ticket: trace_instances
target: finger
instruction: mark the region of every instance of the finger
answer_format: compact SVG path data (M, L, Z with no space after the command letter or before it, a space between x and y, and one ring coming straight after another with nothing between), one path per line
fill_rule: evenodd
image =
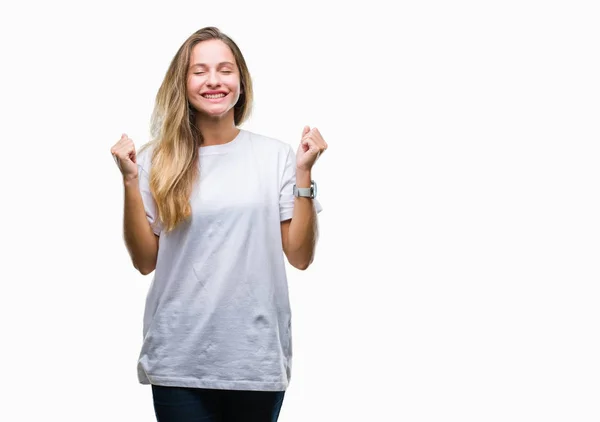
M319 130L316 127L312 129L313 133L314 133L315 139L319 144L325 148L327 147L327 144L324 139L322 135Z
M324 142L323 138L320 132L317 128L313 128L314 134L317 139L322 142Z
M310 126L306 125L303 130L302 134L302 138L303 137L311 131Z
M125 160L130 159L133 154L135 154L135 151L133 147L129 145L122 145L116 149L115 155L121 160Z
M129 141L131 141L127 136L126 134L123 134L119 140L115 143L111 149L111 153L113 153L118 149Z
M302 143L307 146L311 149L314 150L323 151L328 148L327 147L326 143L322 140L318 140L314 134L309 134L303 138Z
M323 139L316 136L316 134L312 133L305 137L306 140L310 139L314 144L316 149L317 149L322 152L326 150L327 148L327 144Z
M316 143L321 146L324 146L324 141L317 128L313 128L309 133L307 136L308 136L315 140Z
M309 137L305 137L302 142L306 146L308 146L309 150L313 152L318 151L322 150L321 149L318 144L313 138Z

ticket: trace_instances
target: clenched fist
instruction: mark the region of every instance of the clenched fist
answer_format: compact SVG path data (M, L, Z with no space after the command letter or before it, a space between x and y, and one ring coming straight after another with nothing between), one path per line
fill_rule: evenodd
M134 142L124 133L121 138L111 149L111 153L122 174L125 181L136 179L138 176L138 169L136 161L136 152Z
M297 162L296 166L298 170L306 171L310 171L319 157L327 149L328 145L325 141L317 128L311 128L305 125L302 135L301 141L296 154L297 158Z

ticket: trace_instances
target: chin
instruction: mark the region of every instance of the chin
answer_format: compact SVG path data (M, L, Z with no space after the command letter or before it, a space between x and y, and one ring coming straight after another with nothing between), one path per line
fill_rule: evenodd
M233 112L233 106L229 107L201 108L200 111L202 114L213 117L223 117L229 113L229 112Z

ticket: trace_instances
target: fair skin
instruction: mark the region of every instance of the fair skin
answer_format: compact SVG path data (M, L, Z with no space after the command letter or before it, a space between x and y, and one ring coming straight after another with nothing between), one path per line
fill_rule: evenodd
M204 137L203 146L223 144L233 140L239 131L234 122L234 107L239 98L241 91L240 75L233 54L227 45L219 40L208 40L196 44L192 50L187 80L187 94L188 100L193 108L198 111L195 124Z
M282 245L289 262L297 269L304 270L313 262L318 235L318 222L312 198L296 197L294 201L293 219L281 222ZM319 157L327 148L327 144L316 127L312 129L305 125L299 147L296 153L296 184L299 188L310 187L312 178L311 170Z
M155 269L158 252L159 238L154 233L147 219L143 202L139 188L135 146L132 140L124 133L121 138L111 149L111 153L122 174L122 178L124 189L124 208L123 233L126 246L134 266L141 274L146 275L150 273Z
M236 137L239 131L234 122L234 107L241 93L240 74L233 54L227 45L219 40L211 40L198 43L192 50L187 79L187 97L192 107L197 111L195 124L203 136L203 143L201 147L228 143ZM152 231L146 218L137 180L138 176L133 141L123 134L122 138L110 149L123 175L125 195L124 237L134 265L143 274L148 274L155 269L158 246L158 237ZM317 218L312 198L295 198L294 209L292 219L281 222L282 248L290 264L296 268L304 270L313 262L318 233ZM300 143L296 155L296 186L301 187L310 187L312 168L321 154L328 148L318 129L306 126L303 131Z

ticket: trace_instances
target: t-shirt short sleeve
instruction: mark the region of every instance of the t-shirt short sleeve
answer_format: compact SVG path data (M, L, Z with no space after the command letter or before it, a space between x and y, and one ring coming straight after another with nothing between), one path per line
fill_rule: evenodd
M291 146L288 145L282 179L279 204L280 206L280 221L284 221L292 218L293 214L294 202L293 187L296 182L296 156ZM313 204L317 213L322 212L322 207L317 198L313 198Z
M159 236L162 230L162 226L156 218L157 218L156 204L151 192L149 182L149 173L151 157L151 152L147 149L137 157L138 171L138 177L139 187L147 218L151 225L153 232Z

